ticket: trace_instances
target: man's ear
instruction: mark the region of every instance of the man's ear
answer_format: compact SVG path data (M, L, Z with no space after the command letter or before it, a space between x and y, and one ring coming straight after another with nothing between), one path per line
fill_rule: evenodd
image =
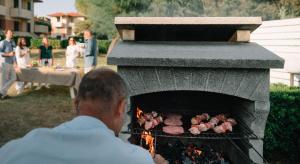
M124 99L123 99L120 101L119 102L117 106L117 109L115 113L117 116L122 116L125 111L126 104L126 100Z
M74 101L75 110L77 115L79 114L79 102L80 102L76 97Z

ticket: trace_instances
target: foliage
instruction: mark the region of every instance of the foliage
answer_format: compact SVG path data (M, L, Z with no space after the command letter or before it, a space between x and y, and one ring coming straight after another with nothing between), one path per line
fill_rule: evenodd
M83 33L81 32L87 29L90 29L92 24L89 20L83 20L85 21L81 21L75 22L75 27L74 32L77 36L78 35L81 33Z
M65 40L61 40L60 43L60 48L67 48L68 44L68 39L63 39Z
M97 40L98 48L99 53L102 54L106 54L108 50L109 46L111 42L110 40Z
M261 16L265 20L295 17L300 15L300 0L188 0L190 1L184 0L113 0L109 1L105 0L76 0L76 6L79 11L87 16L87 21L79 25L79 29L89 27L98 34L105 34L113 37L116 33L113 22L115 16Z
M57 39L49 39L49 43L54 49L58 49L61 48L61 41ZM31 39L31 48L35 48L33 49L39 48L42 44L42 39Z
M270 96L271 102L271 109L266 126L265 132L264 145L264 154L267 159L274 161L283 160L296 161L300 161L300 156L299 158L300 150L300 88L284 86L285 85L273 85L271 88L271 92Z

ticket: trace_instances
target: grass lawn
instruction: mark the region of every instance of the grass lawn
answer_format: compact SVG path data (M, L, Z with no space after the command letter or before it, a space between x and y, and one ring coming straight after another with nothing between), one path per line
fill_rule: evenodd
M0 146L13 139L21 137L31 130L40 127L53 127L61 123L71 119L75 116L75 111L73 107L73 101L70 97L69 91L69 87L53 86L49 89L33 90L26 90L22 95L16 95L15 87L14 86L10 88L9 93L12 97L11 99L0 101ZM54 50L54 65L59 64L63 66L65 62L65 50ZM106 58L103 54L102 56L98 57L98 66L107 66ZM34 60L38 60L37 50L32 50L31 58ZM80 67L84 66L83 65L83 59L79 58L78 62ZM116 66L108 66L113 69L116 70Z

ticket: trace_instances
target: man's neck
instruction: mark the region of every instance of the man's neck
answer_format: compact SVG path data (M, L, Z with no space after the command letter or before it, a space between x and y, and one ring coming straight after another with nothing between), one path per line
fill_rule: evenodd
M6 38L6 40L10 42L12 40L10 38Z

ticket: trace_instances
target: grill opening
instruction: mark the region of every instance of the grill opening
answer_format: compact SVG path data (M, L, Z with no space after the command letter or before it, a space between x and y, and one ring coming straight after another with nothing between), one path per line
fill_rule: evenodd
M149 148L141 138L141 134L146 130L138 124L136 115L137 113L137 107L146 113L155 111L164 118L168 114L173 113L180 114L182 118L184 133L179 135L170 135L162 131L164 124L162 123L150 130L149 131L154 139L154 146L155 152L162 155L171 163L186 163L189 159L184 153L189 144L194 144L205 149L210 149L217 153L221 153L225 163L235 163L239 162L254 163L247 154L249 153L249 149L253 147L248 143L249 139L259 139L249 127L250 123L254 120L254 116L250 113L254 109L253 102L249 100L223 94L197 91L167 91L163 92L149 93L141 95L132 96L130 100L131 107L129 113L131 118L131 122L127 131L123 131L122 133L131 134L129 141L134 144L139 145L147 149ZM224 114L228 117L233 118L237 121L237 125L233 126L233 131L220 134L216 133L212 130L209 130L198 135L191 134L188 129L191 127L191 118L198 114L202 114L203 113L208 113L211 117L220 114ZM215 153L209 154L209 152L205 152L206 155L212 158L204 157L199 158L201 161L211 163L217 163L221 161L213 161ZM168 147L175 143L182 145L182 150L178 150L178 146L172 151L179 153L175 156L169 152Z

